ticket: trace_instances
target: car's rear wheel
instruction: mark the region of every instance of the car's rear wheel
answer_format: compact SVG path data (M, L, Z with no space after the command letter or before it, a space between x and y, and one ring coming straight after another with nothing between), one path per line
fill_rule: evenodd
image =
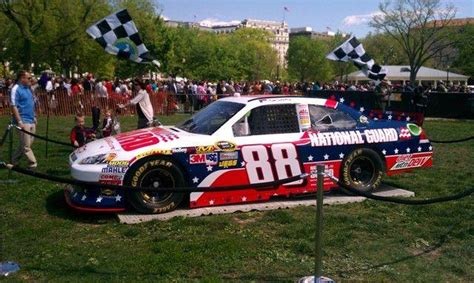
M160 192L160 188L168 188L185 187L184 176L180 169L172 160L161 159L147 159L136 164L130 169L125 180L125 184L135 187L139 187L152 188L158 190L153 192L133 190L128 191L128 198L130 203L134 209L141 213L164 213L174 210L180 204L184 197L184 193L164 192Z
M345 157L341 166L341 180L343 184L363 192L371 192L380 186L384 173L384 167L382 159L374 150L365 148L355 150Z

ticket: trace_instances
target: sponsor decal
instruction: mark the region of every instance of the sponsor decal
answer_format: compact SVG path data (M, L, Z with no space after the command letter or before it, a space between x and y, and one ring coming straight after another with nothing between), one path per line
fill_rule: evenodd
M419 136L420 135L422 131L421 127L418 126L418 125L410 123L409 124L408 122L407 127L411 134L415 136Z
M311 142L311 146L315 147L320 146L350 145L369 143L373 143L392 142L398 140L398 135L396 129L392 128L387 128L385 129L373 129L365 130L362 132L357 130L355 131L326 132L309 133L309 137Z
M127 167L123 167L119 166L120 167L112 166L107 166L101 170L102 173L106 173L111 174L109 173L116 174L125 174L128 168L128 165Z
M207 153L211 153L215 151L215 147L212 145L210 146L200 146L196 147L196 153L200 154Z
M107 167L103 168L101 171L102 173L111 174L124 174L127 170L129 166L130 162L129 161L121 160L113 160L108 162Z
M413 157L413 155L403 155L399 157L398 157L396 162L392 168L389 170L395 170L412 168L419 167L423 166L430 158L430 156L418 157Z
M141 148L157 144L161 141L165 143L179 138L178 136L172 133L161 128L155 128L150 130L147 129L134 131L133 132L116 135L115 138L122 148L126 151L132 151Z
M222 168L237 166L237 160L227 160L223 161L220 161L219 163L219 167L224 167Z
M114 159L116 158L117 154L115 153L111 153L106 157L105 161L110 162Z
M189 163L192 164L199 164L216 165L218 160L218 157L217 153L209 153L207 154L191 154Z
M223 161L228 160L237 160L238 158L238 152L234 151L235 152L221 152L219 155L219 160Z
M121 160L123 161L117 160L113 161L109 161L108 163L108 166L115 167L128 167L129 165L129 161Z
M118 185L122 184L122 179L123 175L105 174L101 174L99 177L99 183L105 184L109 184Z
M310 117L309 113L309 109L307 104L298 104L297 103L296 108L299 124L299 126L301 131L305 131L311 127Z
M153 149L137 155L136 158L137 159L139 159L147 156L156 155L172 155L172 150L158 149Z
M400 128L400 131L399 136L400 140L406 140L411 138L411 134L409 129L405 127L401 127L403 128Z
M334 165L330 164L332 165L325 164L325 173L329 175L334 176ZM315 164L314 166L310 166L310 178L313 179L317 179L317 167ZM324 177L327 178L329 177Z
M172 151L172 153L187 153L187 148L174 148L170 151Z
M225 151L235 151L236 149L236 144L232 142L226 141L218 141L215 145L215 146L218 150Z

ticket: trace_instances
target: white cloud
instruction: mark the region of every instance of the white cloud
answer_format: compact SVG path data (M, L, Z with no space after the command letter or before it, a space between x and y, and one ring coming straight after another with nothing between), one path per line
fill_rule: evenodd
M363 25L369 23L374 16L381 15L381 12L371 12L373 13L357 15L352 15L348 16L343 19L343 24L345 27Z
M213 18L207 18L203 20L198 23L202 26L210 27L217 26L224 26L237 25L241 23L242 22L238 20L226 21L221 21L217 19Z

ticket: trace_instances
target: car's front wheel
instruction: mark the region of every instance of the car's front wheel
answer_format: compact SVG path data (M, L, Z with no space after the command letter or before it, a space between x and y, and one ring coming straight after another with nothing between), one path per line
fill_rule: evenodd
M384 173L384 165L382 159L373 149L361 148L353 151L343 159L341 166L341 180L343 184L363 192L370 192L376 189L380 186Z
M147 159L140 161L129 170L125 179L125 184L130 186L137 187L153 188L158 191L146 191L132 190L128 191L128 198L132 207L141 213L151 214L152 213L164 213L174 210L180 204L184 197L184 193L166 192L167 191L160 192L160 188L168 188L185 187L184 178L183 174L179 167L171 160L158 158L160 159Z

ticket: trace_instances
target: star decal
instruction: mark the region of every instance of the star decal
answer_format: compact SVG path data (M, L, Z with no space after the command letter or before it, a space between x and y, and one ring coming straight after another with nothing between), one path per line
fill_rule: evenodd
M432 150L432 146L430 144L429 149L431 152Z
M392 120L393 115L392 117L392 115L388 115L387 119L388 117L388 120Z
M387 153L385 149L383 149L382 152L385 156L386 154Z
M313 160L313 156L311 155L308 156L308 161L312 161Z
M214 200L210 200L209 203L209 205L214 205Z
M406 121L410 121L412 119L408 116L406 119Z
M359 111L360 109L360 112L364 112L365 110L365 108L364 107L360 107Z
M85 201L87 197L86 194L84 194L81 199L81 201Z
M101 202L103 198L100 196L96 199L96 203L101 203Z
M213 168L210 164L208 167L207 165L207 171L210 172L214 169Z
M406 150L407 153L410 153L411 149L408 147Z
M399 150L396 148L394 151L395 154L398 154Z
M340 159L344 158L344 154L342 153L340 153L339 156L339 158L342 158Z
M192 179L193 183L198 183L199 182L199 178L195 177Z
M327 154L324 155L324 160L328 160L329 159L329 155Z
M120 202L122 198L122 196L121 195L117 195L115 198L116 202Z
M339 102L343 103L345 101L343 97L342 96L339 100Z
M374 117L373 120L377 121L379 119L376 117Z
M241 164L242 167L245 167L246 164L245 161L242 161Z
M417 148L418 152L421 152L422 148L420 146Z
M247 199L244 195L244 197L241 198L243 199L240 199L244 202L248 200Z

